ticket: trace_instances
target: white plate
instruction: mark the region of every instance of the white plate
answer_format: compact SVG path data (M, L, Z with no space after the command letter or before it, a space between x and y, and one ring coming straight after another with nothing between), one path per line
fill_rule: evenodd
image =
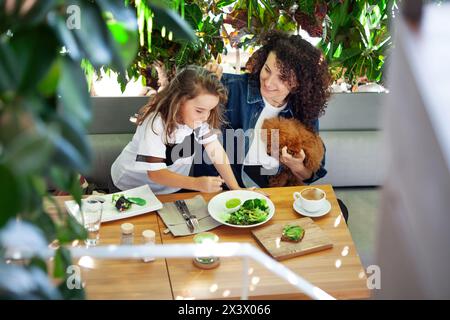
M259 193L253 191L243 190L233 190L224 192L217 195L210 200L208 204L208 211L212 218L221 223L232 227L241 228L248 228L258 226L263 224L270 220L273 216L275 212L275 207L272 201L267 197ZM265 199L267 204L269 208L269 214L266 220L262 222L256 224L250 225L236 225L225 222L229 214L226 211L225 202L233 198L239 198L243 204L247 199Z
M331 203L327 200L325 200L325 204L324 205L320 210L313 212L306 211L298 202L294 202L293 205L293 209L298 213L304 216L311 217L320 217L326 215L331 209Z
M112 194L102 195L92 195L87 198L97 198L103 200L102 222L105 222L123 219L161 209L163 205L156 197L148 185L145 185L140 187L119 192L114 194L122 194L127 197L137 197L145 199L146 203L143 207L136 204L132 204L131 208L125 211L121 212L118 211L112 202ZM79 221L81 221L79 206L74 200L64 202L65 206L69 213L75 217Z

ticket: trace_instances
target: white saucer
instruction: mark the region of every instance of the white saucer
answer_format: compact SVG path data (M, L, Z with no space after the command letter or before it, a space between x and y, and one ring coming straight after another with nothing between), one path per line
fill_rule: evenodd
M325 200L325 204L324 205L320 210L313 212L311 212L307 211L296 202L293 203L293 209L298 213L304 216L313 217L320 217L325 215L330 212L331 208L331 203L327 200Z

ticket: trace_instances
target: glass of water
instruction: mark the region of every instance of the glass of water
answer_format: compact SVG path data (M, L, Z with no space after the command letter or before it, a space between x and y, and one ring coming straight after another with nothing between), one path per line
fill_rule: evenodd
M86 199L82 201L82 222L88 233L88 237L85 241L87 246L94 246L98 244L99 240L99 231L101 223L102 213L102 202L96 199Z

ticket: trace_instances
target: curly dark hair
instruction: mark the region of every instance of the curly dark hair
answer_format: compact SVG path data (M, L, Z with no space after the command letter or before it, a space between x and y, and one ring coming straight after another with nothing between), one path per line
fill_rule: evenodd
M288 103L293 106L294 117L311 129L314 121L324 114L328 99L330 95L329 88L331 81L331 77L329 72L327 63L321 51L315 47L298 35L289 35L283 32L277 31L270 31L262 37L262 47L252 55L247 63L246 68L250 72L251 79L259 81L260 72L264 65L270 52L274 52L276 56L281 75L281 79L288 82L292 87L290 94L288 96Z

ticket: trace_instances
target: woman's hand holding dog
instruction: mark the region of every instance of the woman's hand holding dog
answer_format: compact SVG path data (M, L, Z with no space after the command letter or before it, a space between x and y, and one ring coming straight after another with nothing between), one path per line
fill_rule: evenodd
M308 179L312 176L313 172L305 167L304 165L304 161L306 156L304 151L303 148L300 152L299 157L294 157L287 152L287 146L286 146L282 148L282 153L280 158L280 162L289 168L292 172L295 175L302 180L304 180Z

